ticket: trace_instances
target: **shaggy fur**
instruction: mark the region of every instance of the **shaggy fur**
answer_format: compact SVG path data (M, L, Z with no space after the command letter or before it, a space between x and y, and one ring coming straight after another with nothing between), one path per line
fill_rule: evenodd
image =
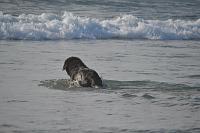
M97 87L102 87L102 81L97 72L89 68L77 57L70 57L66 59L63 66L63 70L66 70L67 73L70 77L72 81L78 81L78 84L83 87L94 87L99 86Z

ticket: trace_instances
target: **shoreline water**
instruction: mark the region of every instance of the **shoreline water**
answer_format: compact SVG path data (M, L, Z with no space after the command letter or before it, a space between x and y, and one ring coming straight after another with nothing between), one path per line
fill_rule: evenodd
M48 0L38 0L30 1L18 0L16 1L0 1L0 8L1 9L0 16L0 132L5 133L19 132L22 133L53 133L57 132L64 133L100 133L104 132L117 133L130 133L136 132L146 133L159 132L170 133L179 132L200 133L200 115L200 81L199 83L200 75L200 14L199 1L195 0L191 1L173 0L152 0L150 4L148 1L140 0L133 1L129 0L120 1L116 0L101 1L93 0L84 1ZM87 64L89 68L94 69L102 77L104 84L104 88L99 89L89 88L68 88L66 81L69 77L66 73L61 70L65 59L71 56L76 56L80 58Z
M79 40L47 41L32 41L24 40L13 41L4 40L0 42L0 55L1 59L0 66L1 71L0 86L0 131L7 132L66 132L165 132L199 132L198 126L199 124L199 81L198 74L200 65L198 61L200 57L199 52L200 46L199 41L187 41L139 40ZM79 56L90 68L95 69L108 84L108 88L98 90L79 88L62 90L63 82L59 79L69 79L66 73L61 70L65 59L73 55ZM42 86L38 86L43 82ZM52 86L52 89L47 88Z

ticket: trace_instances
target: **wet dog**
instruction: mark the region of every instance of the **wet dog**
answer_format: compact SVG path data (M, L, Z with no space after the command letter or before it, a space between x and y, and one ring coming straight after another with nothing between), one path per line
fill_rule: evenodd
M66 70L67 74L70 76L71 80L77 82L79 86L86 87L102 87L102 81L97 72L96 71L89 68L82 62L82 60L77 57L70 57L66 59L63 66L63 70Z

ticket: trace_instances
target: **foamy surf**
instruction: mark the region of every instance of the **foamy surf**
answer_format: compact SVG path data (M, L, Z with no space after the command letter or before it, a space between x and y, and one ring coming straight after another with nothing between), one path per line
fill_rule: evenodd
M0 12L0 39L3 40L15 39L18 40L42 40L79 39L111 39L115 38L120 39L142 39L165 40L189 40L200 39L200 19L194 20L174 20L170 19L166 20L146 20L136 17L132 15L123 15L110 19L106 19L102 20L95 18L83 17L77 16L69 12L65 12L61 15L54 14L48 13L43 13L39 15L29 14L22 14L18 16L14 16L9 14L3 14L3 12Z

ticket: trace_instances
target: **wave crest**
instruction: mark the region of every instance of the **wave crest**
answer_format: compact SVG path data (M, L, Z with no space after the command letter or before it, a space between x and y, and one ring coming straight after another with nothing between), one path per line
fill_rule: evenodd
M22 14L18 16L13 16L9 14L3 14L3 12L0 12L0 39L3 40L11 39L24 40L48 40L71 39L110 39L114 38L121 39L138 39L173 40L187 40L200 39L200 19L196 20L174 20L170 19L168 20L146 20L138 18L132 15L125 15L119 16L115 18L102 20L94 18L83 17L77 16L69 12L65 12L61 15L54 14L50 13L43 13L39 15L29 14Z

